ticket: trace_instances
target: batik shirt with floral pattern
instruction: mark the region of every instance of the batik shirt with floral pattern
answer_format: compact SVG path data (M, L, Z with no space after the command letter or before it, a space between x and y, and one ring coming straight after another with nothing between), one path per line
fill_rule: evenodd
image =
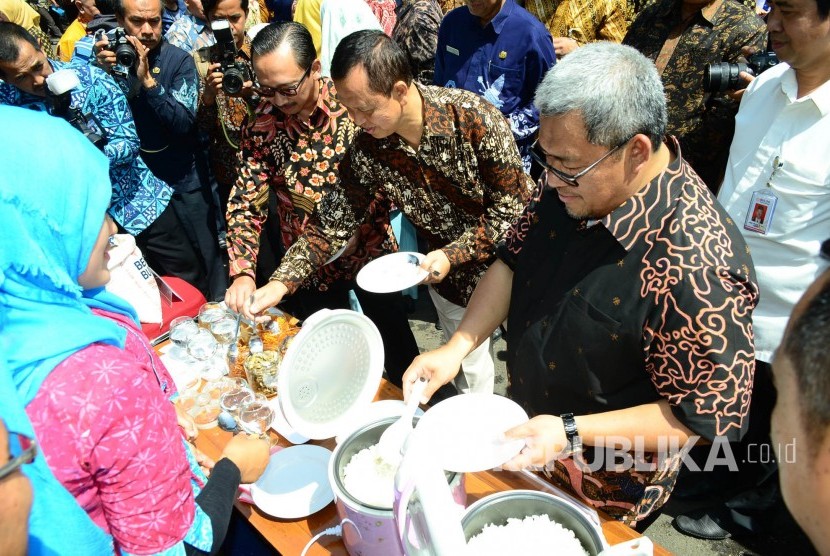
M525 0L525 8L539 19L548 29L552 37L566 37L574 39L580 45L592 42L601 41L621 42L626 33L631 17L626 0Z
M272 279L280 281L292 292L300 287L325 290L336 281L353 279L356 273L368 260L395 250L396 246L388 220L389 202L380 195L374 197L366 218L357 229L358 234L350 249L330 264L324 264L335 253L327 251L328 242L316 234L316 229L307 224L318 214L321 201L329 197L342 195L338 167L357 133L357 127L337 98L333 82L327 79L319 82L320 91L317 106L306 123L285 114L265 100L257 107L255 119L243 129L240 151L239 176L229 198L227 219L231 277L246 275L254 277L261 229L266 218L269 186L276 192L283 245L289 247Z
M751 386L755 367L751 316L758 301L758 288L748 248L738 227L682 157L676 139L667 143L675 156L666 169L608 215L598 220L578 220L570 217L555 191L542 184L497 251L499 258L513 270L507 341L509 396L522 405L529 415L596 414L665 401L676 419L694 433L710 441L738 441L747 428ZM639 465L617 470L609 459L613 449L587 447L584 455L554 461L553 480L593 506L629 524L642 519L667 501L682 462L678 447L667 446L662 455L642 450L629 454Z
M735 126L734 120L740 102L730 99L726 93L707 93L703 86L706 65L724 62L737 63L744 46L762 50L766 44L767 34L763 20L747 7L731 0L723 0L712 14L706 7L693 17L686 28L681 32L676 46L661 75L665 90L668 112L668 133L678 137L686 159L709 187L716 192L722 179ZM681 23L681 0L661 0L645 8L634 22L623 42L635 48L655 62L672 29Z
M456 304L465 306L479 279L493 260L496 244L513 221L521 212L533 188L532 180L523 172L521 160L509 124L493 104L468 91L415 84L423 99L424 132L416 150L396 134L379 140L366 133L360 134L340 167L342 187L325 199L318 214L320 218L315 234L321 238L320 246L326 254L334 253L350 237L375 197L384 193L401 210L427 242L430 250L441 249L451 262L451 272L435 288L442 296Z

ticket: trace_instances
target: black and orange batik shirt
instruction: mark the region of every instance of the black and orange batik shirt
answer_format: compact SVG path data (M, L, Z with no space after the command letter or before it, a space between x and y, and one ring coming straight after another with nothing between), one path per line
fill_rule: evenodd
M675 157L666 170L606 217L593 221L572 219L554 190L542 186L500 246L497 254L514 272L507 333L509 394L532 415L591 414L628 408L666 399L676 417L689 429L709 441L718 436L737 441L747 427L754 362L751 315L759 296L749 251L738 228L680 154L676 139L668 142ZM645 454L645 461L656 464L654 470L613 470L606 466L588 473L572 458L556 461L553 478L588 503L630 524L643 518L666 502L680 467L681 457L657 458L655 454ZM588 450L582 460L591 465L598 450Z

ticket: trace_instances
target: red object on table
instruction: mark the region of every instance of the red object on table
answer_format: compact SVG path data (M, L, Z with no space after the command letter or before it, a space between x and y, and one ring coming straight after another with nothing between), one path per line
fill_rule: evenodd
M188 316L195 317L206 300L202 293L196 288L180 278L170 276L166 276L162 279L175 293L172 299L172 305L163 299L161 304L162 310L162 320L161 324L151 323L141 323L142 330L151 341L169 330L170 321L181 316Z

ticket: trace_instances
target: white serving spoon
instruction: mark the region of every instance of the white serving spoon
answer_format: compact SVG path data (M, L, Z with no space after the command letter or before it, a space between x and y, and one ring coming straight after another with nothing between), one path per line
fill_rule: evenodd
M379 440L377 450L382 459L393 465L398 465L402 458L401 452L407 437L413 432L412 421L428 382L428 381L420 377L414 384L408 401L402 412L401 417L384 431Z

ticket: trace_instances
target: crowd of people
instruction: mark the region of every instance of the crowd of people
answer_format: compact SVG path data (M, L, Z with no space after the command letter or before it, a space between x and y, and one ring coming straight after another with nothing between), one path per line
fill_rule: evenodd
M830 447L830 376L823 342L830 330L828 261L830 218L830 0L644 0L293 0L74 0L76 18L59 40L49 40L34 8L22 0L0 0L0 393L0 496L14 503L0 512L0 553L125 553L216 554L224 540L238 484L257 480L268 460L268 442L238 434L215 463L193 447L194 423L176 408L177 388L140 329L134 308L107 290L110 237L131 233L150 267L160 276L175 276L252 320L276 304L302 320L322 308L359 308L376 324L384 342L386 377L409 395L415 379L428 378L425 398L494 392L493 334L505 330L510 396L532 419L503 434L525 441L525 448L504 467L532 469L593 507L639 530L651 523L675 489L711 495L729 485L736 494L724 504L675 518L679 532L709 540L760 532L770 508L785 502L821 554L830 554L824 509L830 511L825 469ZM368 293L355 285L360 268L406 243L421 246L426 286L446 344L420 356L401 294ZM776 457L742 458L748 448L761 445ZM397 237L390 223L396 217L406 223ZM711 467L713 452L732 454Z

